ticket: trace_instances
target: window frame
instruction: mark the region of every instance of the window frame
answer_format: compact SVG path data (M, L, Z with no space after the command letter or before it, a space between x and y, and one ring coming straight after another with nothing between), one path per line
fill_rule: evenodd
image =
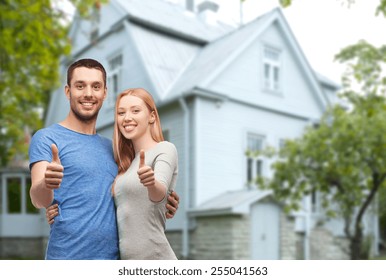
M264 44L262 48L262 58L261 62L262 72L262 87L263 91L271 93L280 94L282 93L283 87L283 53L279 48ZM278 78L275 78L276 74L275 70L278 71ZM269 69L268 78L267 75L267 69ZM277 56L277 59L272 57ZM266 55L270 53L272 55Z
M107 59L108 68L107 77L108 92L107 96L106 105L109 108L114 108L117 96L122 90L122 81L123 73L124 57L122 51L118 51L113 55L109 56ZM119 63L115 62L114 61L114 60L119 58L120 62ZM117 79L116 84L114 81L115 77ZM115 66L114 63L118 63Z

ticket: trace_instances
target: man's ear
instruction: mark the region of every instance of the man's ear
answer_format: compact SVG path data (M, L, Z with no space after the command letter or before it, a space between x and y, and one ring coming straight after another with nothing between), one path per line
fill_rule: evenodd
M104 101L107 97L108 91L107 92L107 87L105 87L104 91L104 95L103 99Z
M68 100L70 100L70 94L71 96L70 88L67 84L65 87L65 94Z

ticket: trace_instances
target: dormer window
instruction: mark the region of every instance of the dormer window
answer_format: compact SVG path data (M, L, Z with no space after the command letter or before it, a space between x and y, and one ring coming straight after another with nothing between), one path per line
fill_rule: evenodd
M281 89L281 77L282 73L281 64L281 53L279 50L269 47L265 47L263 53L263 75L264 89L270 91L279 92Z
M108 92L107 105L110 107L114 107L117 95L119 94L122 89L122 84L121 86L122 81L123 55L120 53L108 59L109 72L108 70Z

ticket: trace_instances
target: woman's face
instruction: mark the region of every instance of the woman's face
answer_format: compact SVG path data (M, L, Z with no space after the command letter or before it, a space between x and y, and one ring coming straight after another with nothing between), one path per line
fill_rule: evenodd
M154 112L150 112L144 101L140 98L135 96L129 95L124 95L119 101L117 112L117 122L119 130L125 138L135 141L139 139L146 139L147 136L151 138L150 129L150 124L154 123L155 119Z

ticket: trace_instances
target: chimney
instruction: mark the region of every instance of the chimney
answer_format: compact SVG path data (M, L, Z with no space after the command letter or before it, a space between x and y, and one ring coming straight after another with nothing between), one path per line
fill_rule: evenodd
M204 1L197 6L197 10L199 17L207 23L211 24L215 24L217 21L217 12L219 8L219 5L216 3L212 1Z
M186 0L185 3L186 9L191 12L194 12L195 10L195 1L193 0Z

